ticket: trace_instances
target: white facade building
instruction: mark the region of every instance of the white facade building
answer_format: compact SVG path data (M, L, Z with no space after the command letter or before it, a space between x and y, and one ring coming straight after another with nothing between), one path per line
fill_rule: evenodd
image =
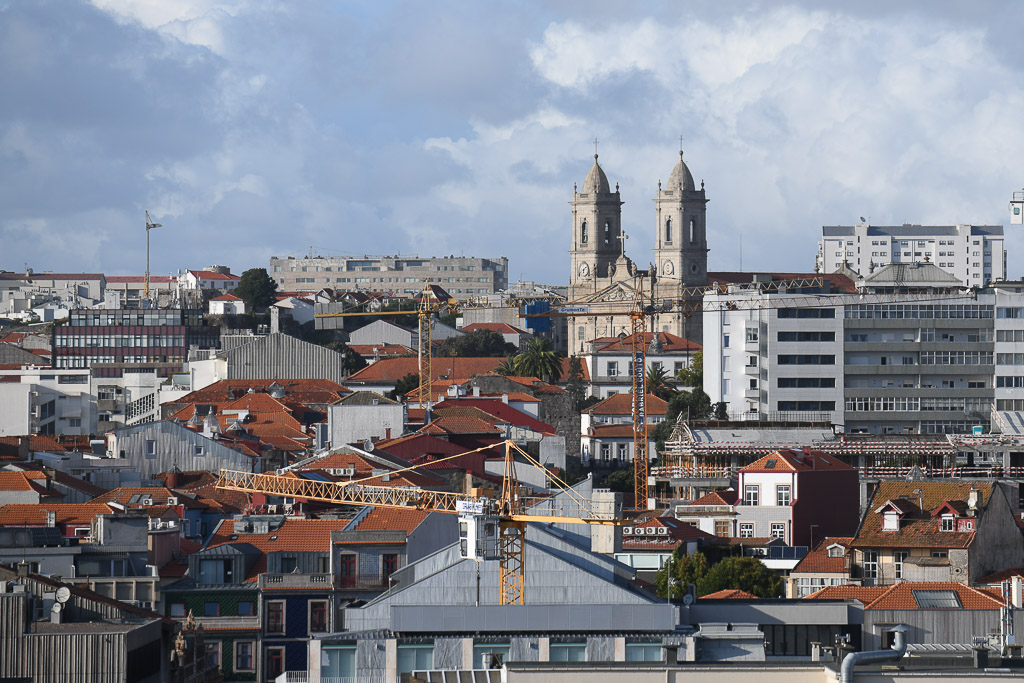
M95 433L97 421L97 405L95 397L90 392L89 371L85 369L57 369L25 366L21 369L2 371L6 381L0 382L0 436L15 436L35 434L58 434L83 435Z
M975 226L962 224L950 226L926 226L905 224L901 226L873 226L866 223L861 223L851 226L824 226L822 238L819 243L816 265L819 272L830 273L838 271L844 264L864 277L869 275L875 267L891 263L908 263L928 261L950 273L966 286L985 286L994 281L1006 279L1006 256L1002 226Z

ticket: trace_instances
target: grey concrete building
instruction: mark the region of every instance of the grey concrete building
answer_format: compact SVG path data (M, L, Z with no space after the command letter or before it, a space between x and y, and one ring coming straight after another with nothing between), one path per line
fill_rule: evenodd
M152 477L158 473L169 472L175 467L182 471L205 470L217 472L220 468L253 472L262 472L262 460L235 450L209 436L192 430L173 420L165 420L126 427L112 431L107 437L109 457L118 459L134 469L144 478Z
M342 291L362 291L385 292L414 295L420 291L424 280L442 286L457 299L467 299L499 291L508 286L508 259L504 256L496 258L458 257L426 257L403 255L386 256L287 258L270 257L268 272L277 283L279 291L315 291L326 288Z
M350 443L363 442L368 439L379 440L400 436L403 432L407 409L406 405L386 398L377 393L366 391L357 391L342 398L328 409L328 421L331 445L335 447Z

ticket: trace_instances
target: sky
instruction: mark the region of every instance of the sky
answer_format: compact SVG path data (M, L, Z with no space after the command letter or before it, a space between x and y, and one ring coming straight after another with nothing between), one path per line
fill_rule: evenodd
M811 272L822 225L920 223L1006 225L1009 277L1020 278L1024 241L1008 218L1008 199L1024 185L1024 53L1016 42L1024 30L1024 14L1013 0L898 2L652 2L304 0L0 0L0 269L140 275L145 269L145 212L164 226L151 232L154 275L223 263L235 271L267 266L270 256L400 254L509 257L510 278L564 285L569 280L570 201L593 162L594 138L609 181L620 184L629 255L642 267L652 260L655 192L677 161L680 135L690 171L707 186L709 269Z

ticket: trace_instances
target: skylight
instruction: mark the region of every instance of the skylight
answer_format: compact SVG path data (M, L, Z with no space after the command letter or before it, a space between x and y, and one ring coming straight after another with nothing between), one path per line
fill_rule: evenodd
M770 459L766 461L765 468L768 469L773 469L776 467L777 461L776 459Z
M913 590L912 592L919 608L924 609L930 609L949 608L958 609L963 607L956 592L952 590Z

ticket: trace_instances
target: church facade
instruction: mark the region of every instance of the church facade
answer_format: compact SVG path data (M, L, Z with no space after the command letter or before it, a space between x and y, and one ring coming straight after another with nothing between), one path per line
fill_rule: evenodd
M703 340L699 307L702 297L686 290L708 285L707 269L706 198L703 182L698 190L680 151L679 160L671 172L667 184L659 184L654 202L656 235L653 261L646 267L638 267L626 254L625 244L628 237L622 229L620 192L617 183L614 193L595 153L594 163L581 187L575 187L571 203L572 225L571 266L569 296L578 314L569 319L569 353L582 352L589 341L633 332L628 311L639 281L638 272L644 271L645 298L658 312L648 319L648 331L667 332L699 343Z

